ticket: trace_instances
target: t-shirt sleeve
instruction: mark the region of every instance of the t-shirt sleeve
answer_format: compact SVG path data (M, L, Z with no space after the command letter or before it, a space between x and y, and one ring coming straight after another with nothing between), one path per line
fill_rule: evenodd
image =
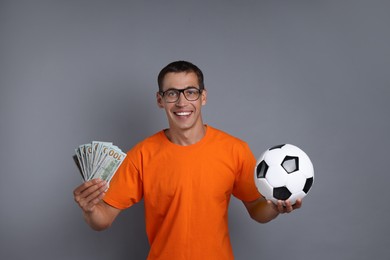
M109 188L103 200L108 204L116 208L120 209L124 209L129 207L138 202L142 199L143 195L142 175L139 164L140 156L137 147L135 147L127 153L127 155L123 162L113 177L110 182Z
M253 154L248 145L245 143L239 148L238 155L238 170L235 181L233 189L233 195L239 199L243 201L249 202L257 199L262 195L258 191L255 185L254 180L254 171L256 163L256 160Z

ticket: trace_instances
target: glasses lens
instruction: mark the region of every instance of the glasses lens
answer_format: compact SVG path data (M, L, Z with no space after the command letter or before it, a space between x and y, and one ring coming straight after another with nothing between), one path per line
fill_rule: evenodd
M199 98L200 90L196 88L189 88L184 90L184 94L187 100L192 101L194 101L198 99Z
M178 90L170 89L172 90L166 90L168 91L164 92L164 97L166 102L176 102L178 100L180 93Z

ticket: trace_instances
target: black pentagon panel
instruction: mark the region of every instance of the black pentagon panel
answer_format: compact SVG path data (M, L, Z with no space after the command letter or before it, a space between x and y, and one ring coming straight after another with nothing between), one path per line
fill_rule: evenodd
M293 156L286 156L281 164L281 165L283 168L287 173L291 173L299 170L299 157Z
M274 188L273 193L273 197L279 200L286 200L291 196L291 192L285 187L277 187L279 188Z
M284 146L286 145L284 144L279 144L281 145L277 145L270 148L269 150L279 149L283 147Z
M264 160L262 161L258 164L256 171L257 171L257 178L265 178L267 171L269 167L265 161Z
M305 185L304 186L303 191L307 194L311 187L313 183L313 177L306 179Z

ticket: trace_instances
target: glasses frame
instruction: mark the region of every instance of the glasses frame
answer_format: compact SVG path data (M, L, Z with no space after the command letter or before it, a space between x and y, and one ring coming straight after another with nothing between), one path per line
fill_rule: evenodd
M204 90L196 87L186 87L188 88L181 89L171 88L165 91L160 91L158 92L164 100L165 102L169 103L173 103L177 102L180 98L180 95L183 94L183 95L187 101L195 101L199 99L203 91ZM187 91L188 90L194 90L199 91L199 94L197 98L193 100L188 99L186 95L185 96L185 91ZM168 91L174 91L178 92L177 99L174 101L167 101L165 95Z

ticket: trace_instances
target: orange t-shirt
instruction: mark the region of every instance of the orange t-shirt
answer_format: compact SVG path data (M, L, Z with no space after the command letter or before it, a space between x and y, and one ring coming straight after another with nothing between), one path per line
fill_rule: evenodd
M146 230L150 246L149 259L165 259L169 260L186 259L213 259L222 260L234 258L231 246L228 229L228 206L231 194L243 201L252 201L260 197L254 183L254 169L256 160L246 143L217 129L207 126L206 134L198 143L188 146L182 146L171 143L162 131L142 141L129 151L126 158L111 181L104 201L116 208L125 209L144 198L146 225Z

